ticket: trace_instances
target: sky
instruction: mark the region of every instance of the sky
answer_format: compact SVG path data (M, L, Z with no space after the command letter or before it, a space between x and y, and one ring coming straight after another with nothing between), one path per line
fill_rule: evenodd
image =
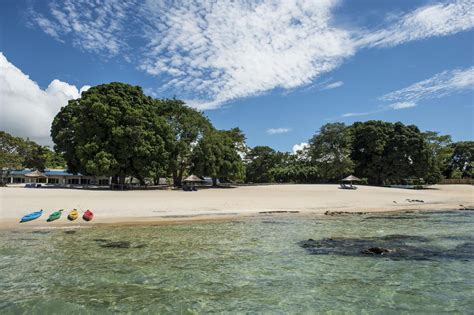
M158 98L175 97L204 112L218 129L238 127L245 131L248 146L267 145L281 151L290 151L300 148L326 123L339 122L350 123L375 119L417 125L420 129L449 134L457 141L474 140L474 0L433 1L429 0L392 0L246 1L70 0L1 0L0 8L0 129L48 145L52 144L49 133L52 120L62 106L91 86L112 82L122 82L141 86L146 94Z

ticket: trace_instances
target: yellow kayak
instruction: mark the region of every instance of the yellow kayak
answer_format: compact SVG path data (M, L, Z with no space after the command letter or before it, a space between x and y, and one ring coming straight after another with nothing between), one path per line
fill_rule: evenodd
M75 209L74 209L70 211L68 215L68 220L72 221L77 219L79 215L78 211Z

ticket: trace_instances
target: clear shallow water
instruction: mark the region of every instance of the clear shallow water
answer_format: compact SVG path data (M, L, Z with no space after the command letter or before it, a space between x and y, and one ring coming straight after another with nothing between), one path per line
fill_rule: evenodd
M471 313L474 308L474 258L467 250L474 241L474 213L466 211L457 212L392 215L370 215L343 217L264 216L240 221L141 227L106 227L78 230L72 234L66 234L64 230L19 231L0 231L0 313L71 314L95 313L102 314L122 312L190 314L199 313L313 313L317 312L400 313L422 312L427 313ZM431 248L425 259L414 259L410 256L398 257L334 254L314 255L298 243L309 239L320 240L325 238L368 239L376 245L380 237L395 235L423 236L423 242L408 237L403 244L412 248ZM130 243L130 248L102 248L118 241ZM459 256L444 254L456 249L467 251Z

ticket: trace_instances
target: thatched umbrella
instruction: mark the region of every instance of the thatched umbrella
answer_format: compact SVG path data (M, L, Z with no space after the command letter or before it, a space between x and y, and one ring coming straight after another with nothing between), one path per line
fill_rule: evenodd
M204 180L199 177L195 175L191 175L189 176L182 181L185 182L194 183L199 182L203 182Z
M349 182L350 184L349 188L352 188L353 186L353 184L352 183L357 181L361 181L362 180L352 175L350 175L340 181L342 182L341 187L347 187L343 184L346 182ZM355 186L354 189L356 188Z
M182 181L186 184L185 185L182 189L186 191L190 189L192 190L196 190L195 185L197 183L203 182L204 180L199 177L195 175L191 175L189 176ZM187 188L188 187L190 188Z
M353 175L349 175L349 176L343 179L342 180L342 181L351 182L357 181L361 181L362 180L358 178Z

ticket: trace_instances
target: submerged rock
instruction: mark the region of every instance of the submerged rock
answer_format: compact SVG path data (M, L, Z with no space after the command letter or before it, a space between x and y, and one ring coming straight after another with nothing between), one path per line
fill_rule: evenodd
M381 255L389 253L393 251L393 250L388 249L381 247L372 247L363 251L364 254Z
M94 240L98 242L100 247L105 248L123 248L121 249L128 248L137 248L137 249L146 247L146 244L139 244L134 246L133 247L131 242L127 241L113 241L102 239L95 239L97 240Z
M467 241L451 249L447 249L429 245L430 239L422 236L402 235L389 235L381 237L359 238L326 238L318 240L310 239L298 243L300 246L313 255L363 256L384 257L396 260L428 260L451 259L474 260L474 242Z
M105 242L99 245L102 247L105 248L129 248L131 247L131 243L127 241L119 241L115 242Z
M335 216L352 215L363 215L368 213L366 212L356 212L338 211L329 211L329 210L324 213L324 214L330 216Z
M78 231L72 230L68 230L63 232L66 234L74 234Z

